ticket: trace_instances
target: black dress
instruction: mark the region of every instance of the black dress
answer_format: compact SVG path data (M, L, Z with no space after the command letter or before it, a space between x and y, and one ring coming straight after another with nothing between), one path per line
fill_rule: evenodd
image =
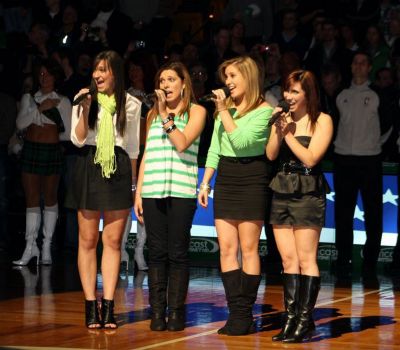
M281 225L323 227L325 223L326 193L330 192L329 186L323 174L319 164L312 168L305 167L290 149L283 139L279 155L279 164L277 173L270 183L270 187L273 192L270 220L270 224ZM307 136L296 136L296 138L304 147L308 147L311 137Z

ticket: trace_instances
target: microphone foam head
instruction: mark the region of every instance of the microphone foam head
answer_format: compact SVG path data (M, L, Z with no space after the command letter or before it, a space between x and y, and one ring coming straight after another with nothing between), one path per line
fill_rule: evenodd
M282 108L282 112L286 113L289 112L290 107L287 101L285 100L281 100L277 106Z
M230 94L230 90L229 87L225 86L221 89L224 91L226 97L229 97L231 93Z

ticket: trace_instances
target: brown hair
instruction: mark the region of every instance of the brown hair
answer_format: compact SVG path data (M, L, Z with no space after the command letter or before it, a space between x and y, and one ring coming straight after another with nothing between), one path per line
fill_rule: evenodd
M306 100L307 106L307 111L311 124L311 131L314 132L316 123L318 118L320 114L319 101L320 101L318 85L315 75L311 72L306 70L296 70L289 74L285 81L283 85L283 91L289 91L290 86L298 81L305 93Z
M171 62L162 66L158 71L155 77L155 89L159 89L160 83L160 77L162 73L167 70L171 70L175 72L185 85L182 96L183 106L178 112L178 115L182 115L187 112L189 119L190 117L189 111L191 103L195 101L195 97L193 92L192 85L189 73L185 65L180 62ZM149 127L158 114L156 106L154 106L149 112L147 119L147 130Z
M54 86L52 90L57 91L61 84L62 84L65 77L63 70L59 63L53 58L49 58L42 61L38 64L33 67L34 74L33 75L33 85L32 94L33 94L40 89L39 76L40 70L42 67L46 69L49 74L54 78Z

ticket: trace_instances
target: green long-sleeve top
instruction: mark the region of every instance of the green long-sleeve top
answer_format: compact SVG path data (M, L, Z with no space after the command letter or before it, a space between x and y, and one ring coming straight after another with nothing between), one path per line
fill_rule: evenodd
M224 128L219 115L216 118L211 142L205 166L210 168L217 169L220 156L237 157L245 157L256 156L264 154L267 140L269 136L268 123L273 110L271 107L263 106L249 112L245 115L239 118L235 118L238 112L234 109L228 110L233 116L234 121L237 127L233 132L227 133Z

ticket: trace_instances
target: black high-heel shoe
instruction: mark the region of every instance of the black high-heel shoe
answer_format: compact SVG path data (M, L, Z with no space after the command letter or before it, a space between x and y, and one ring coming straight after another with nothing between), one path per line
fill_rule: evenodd
M97 300L85 300L85 309L86 327L90 329L100 329L102 326L99 315L99 311L97 303Z
M114 329L118 328L118 326L114 316L114 300L110 300L104 299L102 297L101 306L102 324L103 328L108 329Z

